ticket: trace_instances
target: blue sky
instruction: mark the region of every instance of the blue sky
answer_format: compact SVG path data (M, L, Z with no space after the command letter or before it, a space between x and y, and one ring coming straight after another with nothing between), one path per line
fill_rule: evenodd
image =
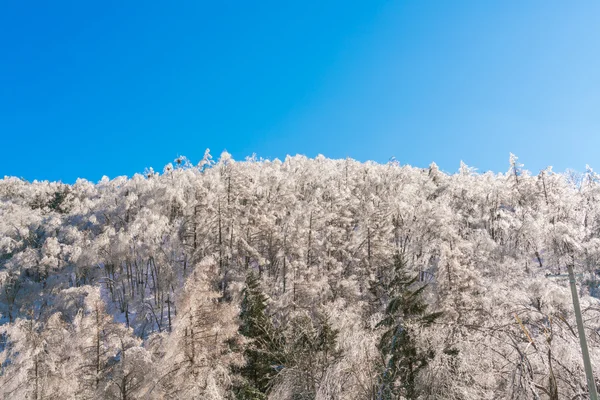
M225 148L238 160L252 154L273 158L295 153L385 162L393 155L401 162L423 167L434 161L449 173L457 170L461 159L480 170L507 171L509 152L514 152L533 173L550 164L558 171L568 168L583 170L586 163L600 170L600 2L528 1L275 1L247 2L197 1L142 1L3 2L0 6L0 174L71 182L80 176L95 181L103 176L131 175L151 166L158 170L181 154L197 163L208 146L216 157Z

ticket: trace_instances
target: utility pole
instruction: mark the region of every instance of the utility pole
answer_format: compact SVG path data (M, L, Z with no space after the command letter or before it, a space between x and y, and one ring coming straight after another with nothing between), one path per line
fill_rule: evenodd
M598 400L598 396L593 373L586 338L583 323L580 307L579 300L573 269L574 262L567 265L570 285L575 313L580 342L584 364L587 381L587 384L589 392L590 400Z

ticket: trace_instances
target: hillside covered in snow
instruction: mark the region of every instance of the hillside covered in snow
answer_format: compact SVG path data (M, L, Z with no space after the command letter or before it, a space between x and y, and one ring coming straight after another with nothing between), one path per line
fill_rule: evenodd
M95 184L82 179L71 185L54 182L29 182L10 176L0 180L0 397L18 399L203 399L346 400L373 399L587 399L586 381L566 272L567 265L574 265L594 371L600 372L600 177L589 168L585 173L555 173L549 168L536 174L528 173L512 155L505 173L479 173L463 164L455 175L441 172L434 163L427 170L391 162L386 164L294 156L281 161L251 158L236 162L225 152L214 162L208 151L198 165L180 157L160 174L150 170L132 177L105 178Z

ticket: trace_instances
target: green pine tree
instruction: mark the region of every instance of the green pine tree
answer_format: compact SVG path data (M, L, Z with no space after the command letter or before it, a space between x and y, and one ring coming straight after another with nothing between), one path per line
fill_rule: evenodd
M416 384L416 379L419 373L434 356L434 351L430 348L422 349L417 345L412 326L428 326L440 317L442 313L427 313L427 305L422 297L425 285L415 289L411 288L418 279L418 275L411 278L406 269L406 264L401 255L397 253L394 258L391 278L387 284L382 284L390 299L385 311L385 315L378 325L385 329L379 345L385 364L381 373L377 393L377 400L390 400L397 399L401 396L407 399L417 399L420 391Z
M241 305L240 321L241 319L240 333L250 340L244 351L246 362L245 366L240 369L239 373L245 380L236 391L239 399L250 400L259 400L266 399L271 379L277 374L277 366L281 364L280 335L273 325L271 319L267 314L267 298L260 288L259 279L251 272L247 277Z

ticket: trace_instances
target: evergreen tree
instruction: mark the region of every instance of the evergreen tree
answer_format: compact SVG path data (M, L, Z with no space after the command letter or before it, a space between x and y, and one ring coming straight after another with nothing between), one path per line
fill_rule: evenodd
M279 335L266 312L267 306L267 298L260 288L260 282L252 272L246 277L246 286L243 292L240 317L241 322L240 333L250 340L244 351L246 363L239 371L245 381L238 389L238 397L242 399L266 399L271 379L277 374L277 365L282 364L281 360L280 343Z
M386 329L379 344L379 348L385 361L385 365L380 377L377 395L378 400L389 400L401 398L414 399L418 398L419 392L416 382L418 374L434 356L434 351L430 348L422 349L417 345L415 328L428 326L441 316L441 313L427 313L427 306L422 297L425 285L415 289L410 288L418 281L418 275L412 278L406 270L406 264L401 254L397 253L394 256L393 270L389 283L384 285L390 299L385 311L385 315L378 325Z

